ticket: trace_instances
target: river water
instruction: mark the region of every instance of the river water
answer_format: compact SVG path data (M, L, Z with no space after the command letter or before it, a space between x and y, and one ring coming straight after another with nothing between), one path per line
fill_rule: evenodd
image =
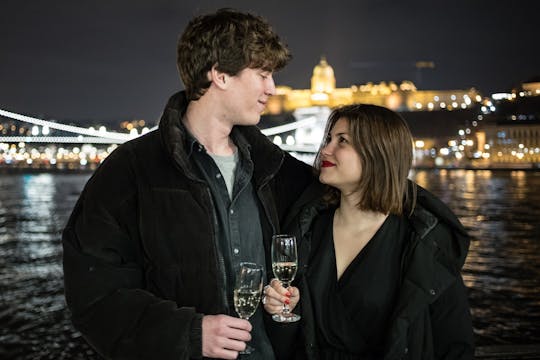
M540 172L511 171L420 170L412 174L415 181L436 194L454 210L472 236L471 248L463 273L469 294L477 345L516 344L540 344ZM61 260L61 232L89 174L46 173L38 174L11 174L1 173L0 178L0 359L97 359L98 357L73 328L64 302Z

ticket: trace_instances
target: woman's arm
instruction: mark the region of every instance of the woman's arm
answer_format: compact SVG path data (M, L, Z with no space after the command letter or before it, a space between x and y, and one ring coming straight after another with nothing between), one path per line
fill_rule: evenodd
M435 359L474 359L474 344L472 323L468 301L466 288L461 277L462 276L458 276L458 280L443 293L430 307L433 336Z
M297 305L300 299L300 293L298 288L292 286L288 288L284 288L278 280L272 279L269 285L265 286L263 300L264 309L266 310L265 317L265 324L269 338L272 344L276 358L277 360L295 358L297 349L302 347L300 333L300 322L286 323L280 323L272 320L271 315L276 314L282 311L283 305L287 300L291 311L296 308L298 312Z

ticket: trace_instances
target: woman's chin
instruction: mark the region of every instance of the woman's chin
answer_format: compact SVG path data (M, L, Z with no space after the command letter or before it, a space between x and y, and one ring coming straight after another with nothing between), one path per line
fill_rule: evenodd
M320 175L319 180L322 184L334 187L336 187L336 186L335 182L331 181L331 180Z

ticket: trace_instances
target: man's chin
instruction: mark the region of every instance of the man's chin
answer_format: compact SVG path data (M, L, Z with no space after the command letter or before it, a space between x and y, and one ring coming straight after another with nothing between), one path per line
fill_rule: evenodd
M259 114L259 116L248 119L246 119L241 123L238 125L248 126L252 126L257 125L260 121L261 117Z

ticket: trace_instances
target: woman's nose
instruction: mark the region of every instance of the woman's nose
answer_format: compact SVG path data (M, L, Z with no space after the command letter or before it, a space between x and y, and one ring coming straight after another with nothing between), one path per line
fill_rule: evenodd
M322 154L327 155L331 155L333 151L333 147L331 143L332 142L330 142L323 146L323 147L321 151Z

